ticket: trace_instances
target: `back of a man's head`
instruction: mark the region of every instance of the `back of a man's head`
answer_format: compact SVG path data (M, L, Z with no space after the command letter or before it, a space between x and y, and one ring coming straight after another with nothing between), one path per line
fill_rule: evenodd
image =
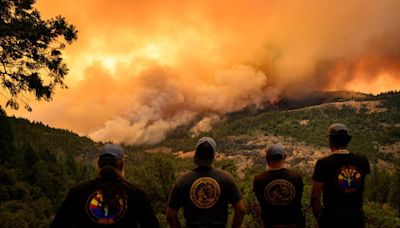
M328 134L331 146L338 148L346 148L348 144L351 140L351 135L349 135L349 131L347 127L343 124L337 123L330 125L328 129Z
M214 140L212 138L208 137L203 137L198 141L196 145L196 149L194 157L194 162L196 165L203 166L211 166L212 162L213 162L216 150L216 144Z
M121 172L123 169L123 160L125 156L124 150L121 146L114 144L105 144L100 150L98 162L98 166L101 170L100 171L100 176L106 179L119 179L121 176Z
M266 159L269 164L272 163L280 162L284 160L286 156L283 146L281 143L275 143L277 144L273 144L267 147L266 152Z

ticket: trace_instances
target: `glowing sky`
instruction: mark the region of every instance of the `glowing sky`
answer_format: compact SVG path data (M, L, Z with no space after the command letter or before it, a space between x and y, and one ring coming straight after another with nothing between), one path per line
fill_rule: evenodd
M175 1L103 0L38 0L36 5L45 19L61 14L79 29L78 40L65 50L64 56L71 71L67 77L68 90L58 89L52 103L30 101L34 110L31 114L24 110L16 112L7 110L8 114L15 114L46 123L52 126L66 128L98 140L110 140L132 144L156 143L164 139L169 132L182 125L191 125L194 132L204 129L227 113L239 110L247 106L259 106L278 97L282 93L305 90L353 90L363 92L379 93L383 91L400 89L400 0L352 0L348 1L314 0L297 1L293 0L203 1Z

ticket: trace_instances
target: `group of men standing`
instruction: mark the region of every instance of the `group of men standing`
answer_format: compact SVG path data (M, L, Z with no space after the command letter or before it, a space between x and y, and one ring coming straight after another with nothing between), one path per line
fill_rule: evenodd
M158 222L143 191L123 179L123 162L124 153L122 148L116 145L107 144L103 147L100 153L98 165L101 170L99 176L94 180L82 184L71 190L52 223L52 227L138 227L159 227ZM215 141L208 137L203 137L197 142L194 160L197 167L181 176L175 183L172 188L166 211L167 220L171 228L181 227L178 214L179 210L183 208L185 223L188 228L221 228L226 227L228 216L228 205L232 204L234 211L232 222L232 228L241 227L245 216L245 207L239 187L230 173L213 167L212 165L217 149ZM351 153L346 149L351 137L347 127L342 124L332 124L327 131L332 154L317 161L312 177L313 181L311 199L311 207L320 227L364 227L364 215L362 210L363 198L364 179L370 171L369 162L365 156ZM287 155L282 145L279 143L267 146L266 159L269 169L255 176L253 183L253 190L259 203L264 227L272 228L287 227L305 227L306 223L302 208L303 181L301 176L295 172L285 168L285 160Z

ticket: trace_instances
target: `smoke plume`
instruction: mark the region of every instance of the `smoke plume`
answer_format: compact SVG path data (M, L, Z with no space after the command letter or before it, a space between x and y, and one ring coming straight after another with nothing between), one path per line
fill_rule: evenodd
M38 0L38 7L46 18L60 13L79 28L79 40L66 50L66 60L71 70L67 81L70 89L57 91L53 102L33 104L34 112L21 115L59 127L68 128L97 140L121 142L129 144L155 144L166 138L170 132L180 126L188 126L192 135L207 131L227 113L238 111L249 106L260 107L274 100L283 93L297 95L305 91L318 90L351 90L376 93L400 88L400 0L377 1L373 0L356 0L341 2L326 0L308 0L302 1L282 0L218 1L114 1L100 0L96 1Z

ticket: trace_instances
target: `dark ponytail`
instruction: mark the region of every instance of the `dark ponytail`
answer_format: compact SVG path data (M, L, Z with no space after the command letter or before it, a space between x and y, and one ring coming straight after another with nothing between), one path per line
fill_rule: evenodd
M113 166L107 165L103 167L102 167L100 171L100 178L105 179L103 180L114 181L120 179L121 179L121 175L119 171L115 168Z
M121 172L122 170L123 164L122 160L115 159L115 157L111 156L104 155L99 158L98 164L100 169L99 177L101 181L100 184L100 191L102 192L104 204L107 205L110 210L118 210L120 206L120 199L126 198L126 194L123 187L124 183L122 180Z

